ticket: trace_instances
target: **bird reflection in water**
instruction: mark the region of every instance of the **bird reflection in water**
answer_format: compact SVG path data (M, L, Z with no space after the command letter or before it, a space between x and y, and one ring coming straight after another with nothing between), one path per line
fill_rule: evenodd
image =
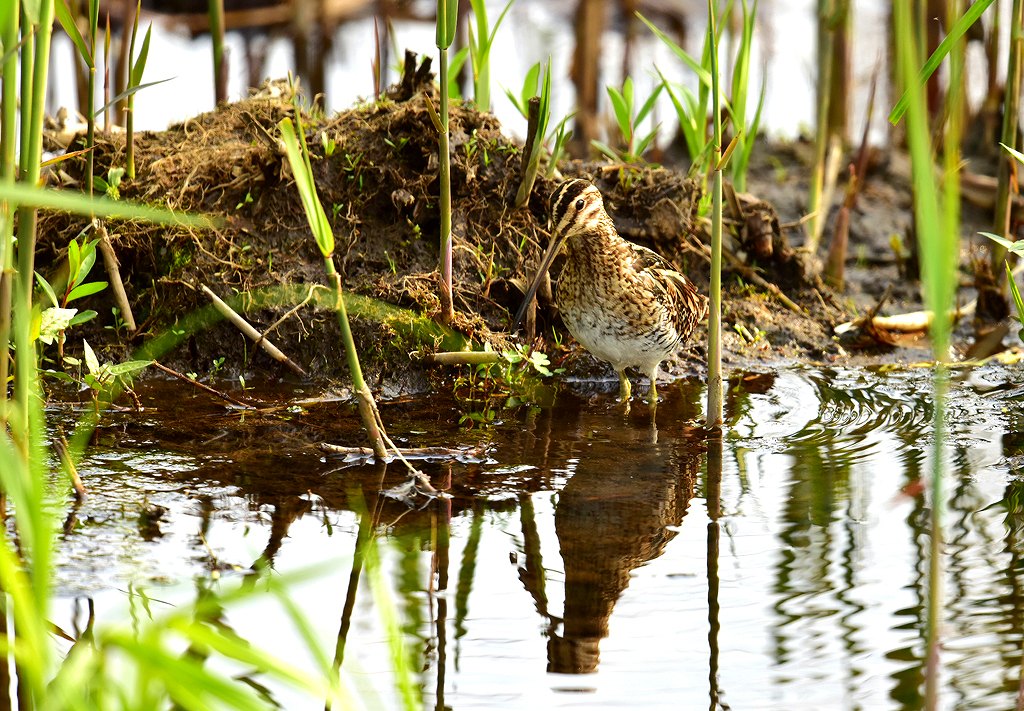
M519 576L535 601L538 611L549 620L547 652L549 672L576 674L595 672L599 664L601 640L608 636L609 621L615 605L629 583L631 571L660 556L675 533L670 528L680 524L691 499L702 456L699 440L675 439L662 446L651 445L646 430L626 427L607 433L609 441L587 441L586 456L576 460L575 470L558 497L555 513L555 528L564 567L564 609L561 618L548 612L539 542L532 512L532 502L527 495L520 500L522 507L525 561ZM602 419L587 423L587 413L581 411L578 432L602 430Z

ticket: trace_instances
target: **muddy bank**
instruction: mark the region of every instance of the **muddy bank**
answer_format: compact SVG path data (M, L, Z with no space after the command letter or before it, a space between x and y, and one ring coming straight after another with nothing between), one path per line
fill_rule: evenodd
M518 307L524 285L546 244L547 198L557 181L539 179L527 207L512 207L520 173L521 146L507 137L493 116L457 106L451 115L455 304L458 317L451 330L432 322L437 309L437 143L426 105L431 88L406 89L383 101L358 106L335 116L303 115L319 192L337 238L336 264L344 277L355 333L370 380L386 397L439 385L451 372L426 366L417 356L437 349L510 348L509 313ZM210 302L199 289L203 284L238 307L260 331L294 309L269 337L316 381L347 380L334 314L322 307L323 268L277 135L277 122L293 113L290 98L275 91L262 93L158 132L140 134L136 144L138 176L119 185L120 197L220 217L221 226L209 231L157 227L135 222L112 224L111 237L139 329L134 335L113 328L110 289L92 297L88 306L101 314L69 339L72 350L83 335L117 361L161 335L176 334L163 361L202 375L221 362L224 371L288 378L287 371L224 321L206 322ZM798 250L807 173L799 147L765 147L754 154L749 194L728 202L728 246L740 259L725 264L725 354L731 364L785 360L862 362L922 357L924 349L857 348L834 338L833 327L871 304L890 282L896 286L890 302L895 311L919 308L916 284L901 274L899 260L888 243L893 233L909 241L910 195L905 176L892 160L874 170L852 223L848 294L834 295L816 276L816 264ZM558 166L563 177L588 176L598 184L622 235L669 257L707 293L709 222L698 215L699 184L681 172L663 168L574 162ZM610 370L573 345L549 303L542 303L538 319L539 346L570 375L611 375ZM68 241L86 226L81 219L49 213L41 219L39 269L50 276L59 272ZM665 369L674 375L703 374L707 327L703 326ZM100 138L96 150L97 176L124 164L124 138L116 134ZM81 159L63 162L58 182L79 184L85 169ZM91 278L106 279L99 264Z

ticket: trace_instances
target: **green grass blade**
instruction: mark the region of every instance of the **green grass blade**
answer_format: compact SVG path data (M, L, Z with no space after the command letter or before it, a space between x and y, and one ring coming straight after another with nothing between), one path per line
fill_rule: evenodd
M1016 307L1018 320L1022 325L1022 331L1024 331L1024 300L1014 279L1012 271L1008 262L1004 262L1007 274L1008 282L1012 297Z
M634 126L640 124L652 110L657 99L663 87L663 84L658 84L654 90L641 107L637 113L634 122Z
M1017 150L1001 142L1000 141L1000 146L1019 162L1024 164L1024 154Z
M101 197L91 198L81 193L64 190L34 187L23 183L9 184L0 184L0 200L6 200L24 206L64 211L85 216L93 215L113 219L139 219L156 224L185 226L200 228L211 228L219 224L218 220L205 215L180 212L123 201L115 201Z
M77 24L68 7L65 0L54 0L54 10L57 18L65 32L76 48L79 55L86 64L89 69L95 68L95 62L91 49L79 30Z
M322 206L317 196L314 179L300 149L294 126L290 118L283 118L278 125L303 206L322 255L327 258L334 254L334 235Z
M711 88L712 84L711 74L700 64L663 32L641 14L637 11L636 15L680 60L696 74L701 84L706 87Z
M980 234L997 243L1009 251L1024 256L1024 241L1011 241L1006 239L1000 235L988 232L980 232Z
M608 86L606 90L612 105L614 114L620 131L620 135L628 142L629 137L631 133L631 123L630 110L624 94L614 87Z
M994 0L976 0L966 11L950 30L921 68L916 78L918 88L922 87L938 68L953 46L992 4ZM909 103L912 99L909 87L890 113L888 120L893 124L897 124L903 117L907 111Z
M125 99L145 89L170 81L176 77L169 77L156 81L132 86L120 93L94 112L94 118L98 118L103 112Z
M135 85L140 84L146 66L150 44L152 25L150 25L147 31L137 58L132 66L131 70L130 84Z

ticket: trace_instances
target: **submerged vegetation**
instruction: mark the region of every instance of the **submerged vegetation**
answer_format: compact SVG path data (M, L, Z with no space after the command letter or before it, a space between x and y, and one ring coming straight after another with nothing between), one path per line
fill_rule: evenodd
M262 690L231 672L240 665L345 709L353 700L340 674L344 634L331 661L281 579L259 563L242 578L203 587L195 603L131 627L91 627L59 658L52 639L53 578L63 510L83 489L76 470L95 428L151 364L199 386L197 373L216 357L243 380L250 368L279 373L248 340L234 338L232 324L212 323L207 298L269 326L251 330L261 349L273 338L319 382L339 378L339 339L361 421L376 461L403 455L389 438L370 385L379 382L385 397L437 387L452 391L463 409L457 426L489 427L497 410L550 404L554 375L604 373L601 366L566 343L546 284L527 344L508 333L510 315L523 297L523 279L547 244L548 195L560 177L587 176L599 186L619 232L658 251L712 296L705 344L680 356L673 373L708 375L702 435L712 432L707 471L712 488L717 431L729 425L723 361L757 358L769 341L787 338L780 355L801 358L888 352L899 339L875 316L889 292L866 311L825 285L816 247L826 238L844 139L834 107L844 105L841 56L849 36L850 4L823 0L818 4L819 78L814 147L806 182L808 215L785 225L772 205L750 194L752 167L768 165L759 129L771 77L761 76L755 109L751 68L760 5L709 0L699 61L652 19L636 16L679 62L678 72L660 66L645 97L629 74L607 87L609 137L589 136L584 115L552 116L557 81L550 56L532 66L519 92L505 91L527 121L526 145L511 139L489 112L494 42L514 3L506 3L492 26L483 0L473 0L468 47L448 58L458 36L458 2L438 0L436 18L439 82L410 51L397 85L333 117L302 101L293 84L269 83L249 97L160 132L135 135L134 103L144 101L151 29L135 50L141 3L133 11L124 87L96 109L100 2L19 1L0 10L0 55L3 61L0 142L0 481L8 524L0 550L4 626L0 648L16 670L19 708L265 708ZM949 1L943 39L923 44L922 2L893 4L896 104L890 119L903 122L913 200L913 228L892 244L913 242L924 312L918 335L927 329L934 371L926 706L940 705L945 405L961 274L961 181L968 109L964 81L967 32L999 3ZM1024 254L1013 233L1014 159L1022 160L1017 121L1022 57L1020 31L1011 35L998 167L988 255L973 261L979 323L1005 321L1008 294L1024 323L1024 302L1006 257ZM44 124L54 18L69 36L86 74L85 129L64 140ZM303 669L240 638L223 621L225 610L257 595L273 597L306 645L315 668ZM365 565L389 640L397 697L405 709L421 706L416 676L384 584L367 511L361 511L354 575ZM91 403L68 440L42 407L63 381L87 388ZM391 495L400 502L428 495L436 515L430 544L439 555L450 533L451 503L409 464L410 484ZM672 137L655 119L662 98L674 109L686 168L661 167ZM123 99L126 132L97 130L95 118ZM454 101L458 70L469 56L473 101ZM222 38L215 30L214 75L227 77ZM854 194L869 177L866 157L851 173ZM845 263L847 237L836 220L834 252ZM844 321L855 341L833 341L833 326ZM211 1L212 27L223 29L224 7ZM573 137L584 147L575 160L565 160ZM129 604L147 607L145 592L133 591ZM1011 16L1018 30L1022 3L1014 1ZM436 568L438 587L447 585L447 569Z

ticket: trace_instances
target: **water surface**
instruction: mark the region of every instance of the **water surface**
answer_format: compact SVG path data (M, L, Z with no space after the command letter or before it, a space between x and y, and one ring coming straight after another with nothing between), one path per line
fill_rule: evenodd
M344 636L343 676L369 709L397 707L392 666L378 608L384 594L396 607L425 708L609 708L899 709L922 706L928 524L927 480L932 437L929 370L794 369L736 375L728 382L726 434L719 451L686 425L700 416L705 391L697 381L664 386L655 424L640 401L629 412L587 384L564 385L545 408L438 399L386 404L381 408L393 434L416 446L459 444L484 454L419 465L452 499L408 504L379 494L405 481L400 465L381 466L325 457L315 442L359 443L358 421L349 406L287 391L288 402L267 413L241 413L165 384L143 391L144 412L115 415L98 433L81 472L90 490L63 537L58 625L79 626L90 599L99 623L128 617L129 583L170 604L242 577L258 561L269 561L280 575L319 565L319 574L292 590L330 652ZM954 372L949 418L942 707L1012 709L1020 682L1024 596L1021 575L1022 485L1016 473L1024 454L1020 368L988 367ZM276 604L253 602L228 614L228 622L244 636L298 663L310 656ZM373 589L353 553L375 544L387 592ZM279 689L273 698L284 708L322 708L322 702ZM463 413L491 410L489 424L458 424Z

